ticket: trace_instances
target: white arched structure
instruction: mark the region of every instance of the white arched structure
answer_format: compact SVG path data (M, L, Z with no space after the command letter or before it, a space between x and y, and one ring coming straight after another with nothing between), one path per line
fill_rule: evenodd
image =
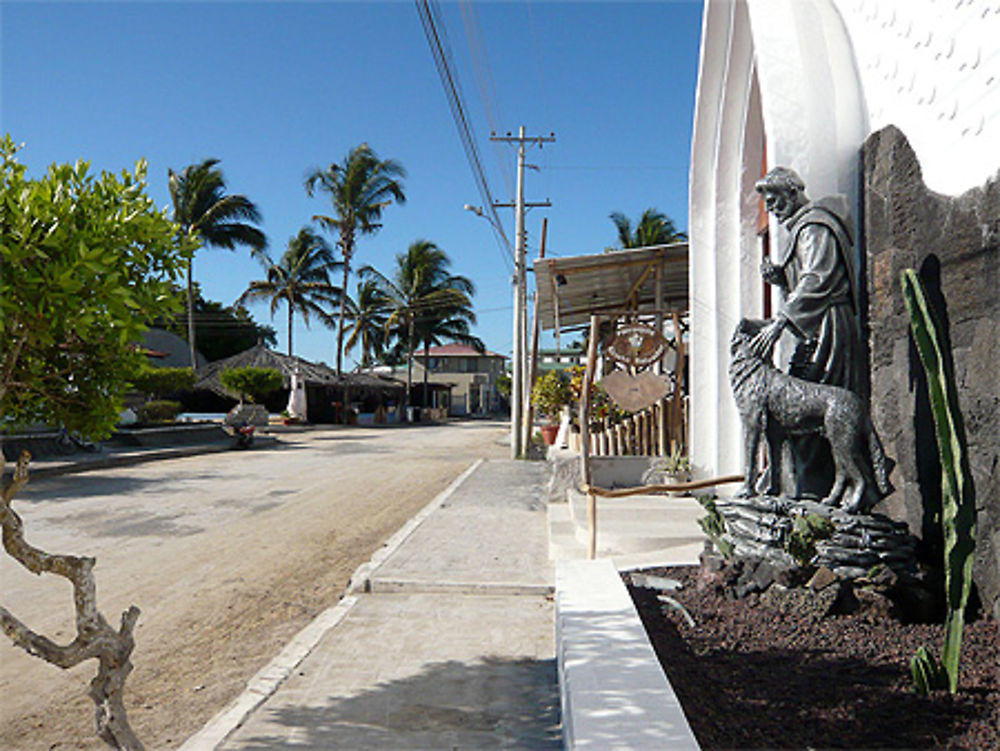
M783 165L796 169L806 182L811 197L840 193L853 205L857 194L858 150L868 132L868 120L850 41L832 0L707 0L703 19L701 56L695 112L690 182L691 356L690 386L691 460L699 474L720 475L741 470L740 423L727 381L729 339L740 316L761 316L763 293L758 271L761 255L757 233L758 200L752 186L761 173L765 147L768 166ZM773 242L782 242L781 230L771 223Z
M764 163L793 167L803 178L812 199L842 193L856 222L861 147L871 131L893 123L906 134L923 167L926 184L933 190L956 195L983 183L1000 168L1000 44L1000 0L745 0L705 0L692 147L689 206L691 321L691 459L698 473L720 475L738 471L741 465L740 428L726 374L729 338L739 317L763 315L763 289L758 272L761 255L757 227L759 205L753 187ZM772 251L785 239L774 221L769 225Z

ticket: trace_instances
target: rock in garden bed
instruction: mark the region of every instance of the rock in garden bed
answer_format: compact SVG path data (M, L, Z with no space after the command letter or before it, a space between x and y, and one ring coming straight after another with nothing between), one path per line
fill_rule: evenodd
M785 590L773 584L767 592L736 599L702 575L697 567L645 569L643 575L671 578L683 585L666 593L693 617L694 627L677 607L658 599L658 590L634 585L629 574L623 575L658 657L683 706L691 727L704 750L727 749L1000 749L1000 632L997 621L982 617L967 622L963 636L958 694L938 692L924 698L913 692L908 661L921 645L939 654L944 632L941 623L901 623L881 601L855 597L848 606L854 612L839 614L827 589L803 595L803 588Z

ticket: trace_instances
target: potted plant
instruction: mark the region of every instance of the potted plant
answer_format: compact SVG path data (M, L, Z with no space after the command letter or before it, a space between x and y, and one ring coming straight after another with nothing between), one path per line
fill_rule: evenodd
M543 438L547 445L553 445L558 431L558 424L564 406L570 403L572 396L569 381L560 371L551 371L541 377L535 382L531 395L532 403L537 411L546 417L548 423L541 428Z
M655 458L651 462L649 469L644 474L642 480L645 485L675 485L690 482L691 476L691 467L689 458L676 445L667 456Z

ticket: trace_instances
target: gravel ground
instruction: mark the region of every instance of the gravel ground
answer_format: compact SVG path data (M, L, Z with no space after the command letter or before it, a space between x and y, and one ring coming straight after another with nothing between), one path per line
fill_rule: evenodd
M502 424L470 422L437 427L332 429L285 436L278 447L192 457L33 481L13 503L24 519L28 541L46 550L97 556L98 606L112 623L130 603L140 606L132 673L126 686L126 705L133 727L149 751L175 748L241 692L246 682L319 613L338 601L353 570L478 457L506 457ZM66 672L31 656L0 637L0 750L9 751L97 751L108 748L96 737L87 686L97 668L92 660ZM1 604L60 644L69 641L75 632L70 588L60 577L31 575L6 554L0 554Z
M698 741L706 751L728 749L966 749L973 751L1000 749L1000 632L996 621L985 617L966 623L962 643L959 690L954 696L942 691L923 698L913 692L908 660L921 645L938 655L944 634L942 624L904 624L879 608L822 617L777 606L768 597L754 594L738 601L709 586L697 587L697 566L643 571L681 581L683 589L669 594L689 612L696 624L692 629L678 610L663 606L655 590L635 587L625 578L652 643L679 698Z

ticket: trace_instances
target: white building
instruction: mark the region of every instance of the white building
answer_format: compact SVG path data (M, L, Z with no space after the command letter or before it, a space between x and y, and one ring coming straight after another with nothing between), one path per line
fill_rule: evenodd
M859 214L857 207L861 146L869 135L892 123L905 133L919 158L929 189L954 196L985 182L1000 169L1000 4L996 0L705 0L690 175L691 403L691 458L696 471L709 476L739 472L741 467L740 426L727 379L728 344L736 322L743 316L763 317L772 309L757 271L766 246L778 249L783 230L763 219L754 183L769 167L790 166L804 178L810 198L842 193L855 222Z
M450 416L486 415L500 411L500 397L497 388L497 380L504 372L505 356L487 350L481 353L467 345L453 343L432 347L426 351L422 349L414 352L413 373L414 394L419 394L424 375L424 362L428 364L428 382L452 385L450 404L437 406L448 406ZM406 366L397 366L396 377L405 376Z

